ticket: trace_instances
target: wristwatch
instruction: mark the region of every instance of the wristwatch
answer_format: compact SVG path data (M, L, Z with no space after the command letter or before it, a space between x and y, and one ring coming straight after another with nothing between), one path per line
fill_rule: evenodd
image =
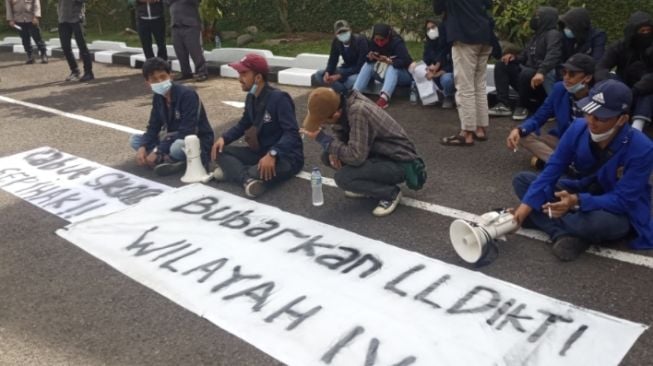
M270 157L271 156L276 158L278 154L278 151L274 149L273 149L269 150Z

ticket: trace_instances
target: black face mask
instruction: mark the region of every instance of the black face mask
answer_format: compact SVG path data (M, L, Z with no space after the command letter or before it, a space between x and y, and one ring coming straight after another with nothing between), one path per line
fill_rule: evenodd
M643 50L644 50L653 45L653 33L649 33L647 34L637 34L634 38L634 44L638 49Z
M530 19L529 24L530 28L534 31L537 31L539 24L539 18L536 16L534 16Z

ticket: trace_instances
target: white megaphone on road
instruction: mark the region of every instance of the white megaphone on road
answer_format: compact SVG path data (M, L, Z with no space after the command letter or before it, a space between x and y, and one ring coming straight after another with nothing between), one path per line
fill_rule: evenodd
M201 156L200 142L198 137L195 135L187 135L184 140L185 144L184 151L187 160L186 171L184 175L181 179L182 182L187 183L196 183L200 182L205 183L212 179L213 175L208 173L202 163Z
M495 239L503 238L507 234L513 232L519 228L519 227L512 214L504 210L505 211L494 211L481 215L479 224L460 219L455 220L450 227L450 239L457 254L464 260L469 263L477 263L485 258L488 254L488 250Z

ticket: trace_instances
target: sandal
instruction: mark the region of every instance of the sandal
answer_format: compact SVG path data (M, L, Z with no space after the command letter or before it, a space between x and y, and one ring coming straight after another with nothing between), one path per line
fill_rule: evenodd
M458 134L442 138L440 142L441 142L442 145L449 146L473 146L474 142L467 143L464 136L460 135L461 134Z
M487 141L488 139L486 130L483 127L483 135L480 136L475 132L472 133L473 135L474 140L482 142Z

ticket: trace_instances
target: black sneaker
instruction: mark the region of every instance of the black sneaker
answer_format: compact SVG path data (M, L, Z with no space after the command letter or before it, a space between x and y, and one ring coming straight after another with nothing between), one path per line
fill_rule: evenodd
M203 82L207 80L208 79L208 75L204 74L199 74L195 79L196 82Z
M523 107L517 107L512 115L512 119L515 120L519 121L524 120L527 118L529 113L527 108Z
M176 174L184 171L186 167L186 161L179 161L177 162L167 162L159 164L154 167L154 172L159 176L167 176Z
M83 76L79 79L79 82L86 82L94 80L94 74L91 72L85 72Z
M488 112L489 116L496 117L504 117L511 116L512 114L512 110L504 104L502 103L498 103L493 107L488 110Z
M25 63L26 64L34 64L35 62L34 58L32 57L34 56L28 56L28 58Z
M47 64L49 61L49 59L47 55L47 51L45 50L43 51L41 51L40 54L41 63L43 64Z
M74 71L64 80L67 81L78 81L80 76L79 73L79 71Z
M554 241L552 249L553 253L557 258L564 262L571 261L576 259L591 246L586 242L576 237L568 236L562 236Z
M173 77L173 81L179 81L188 80L193 78L193 75L191 74L178 74Z
M372 212L374 216L381 217L389 215L396 209L400 201L403 193L399 190L395 197L391 200L380 200L376 208Z
M245 195L250 198L255 198L259 196L264 193L266 188L264 182L258 179L248 179L244 184Z

